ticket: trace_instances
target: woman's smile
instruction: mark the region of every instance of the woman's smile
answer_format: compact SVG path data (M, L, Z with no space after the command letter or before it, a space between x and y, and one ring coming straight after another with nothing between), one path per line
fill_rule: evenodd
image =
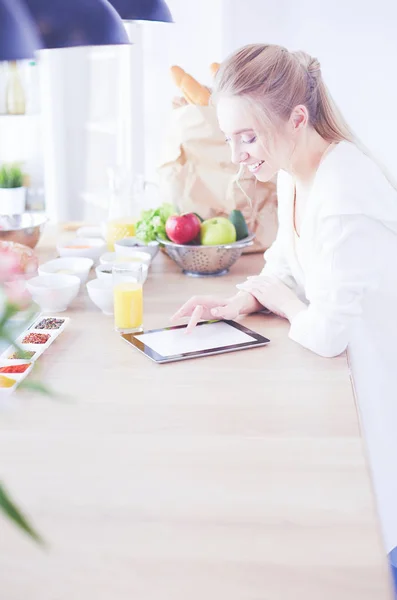
M251 173L255 174L260 170L262 166L265 162L264 160L261 160L254 163L249 164L245 163L248 169Z

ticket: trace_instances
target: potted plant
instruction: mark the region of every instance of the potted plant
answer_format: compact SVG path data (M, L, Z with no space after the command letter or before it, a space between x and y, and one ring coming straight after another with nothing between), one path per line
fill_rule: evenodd
M25 212L26 199L25 188L23 185L23 172L17 164L3 164L0 168L0 215L8 215L21 214Z
M34 311L30 297L25 288L24 282L27 272L21 256L10 243L10 246L0 246L0 342L15 346L12 327L14 317L21 316L22 310L26 315L26 323L28 323ZM43 540L13 499L2 481L0 479L0 519L5 516L37 542L44 544ZM48 394L49 390L37 381L28 381L21 384L25 388ZM0 382L0 418L1 414L2 391Z

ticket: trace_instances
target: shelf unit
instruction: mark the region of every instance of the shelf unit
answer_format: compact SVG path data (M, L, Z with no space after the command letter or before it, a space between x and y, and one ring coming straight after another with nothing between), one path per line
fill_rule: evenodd
M27 186L27 207L31 209L44 209L44 194L43 189L44 171L42 142L41 119L41 115L37 113L35 114L16 115L0 114L0 163L9 163L13 162L20 163L24 172L27 176L26 180Z

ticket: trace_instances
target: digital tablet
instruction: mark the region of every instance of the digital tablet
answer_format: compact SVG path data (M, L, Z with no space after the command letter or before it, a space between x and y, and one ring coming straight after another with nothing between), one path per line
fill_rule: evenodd
M173 326L161 329L139 332L140 333L121 334L123 339L154 361L161 364L171 362L202 357L210 355L249 349L268 344L270 340L234 321L217 320L200 322L191 332L186 333L187 325Z

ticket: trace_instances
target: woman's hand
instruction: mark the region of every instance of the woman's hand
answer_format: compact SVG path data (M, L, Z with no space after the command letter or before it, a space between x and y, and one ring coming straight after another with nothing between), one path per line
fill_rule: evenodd
M276 277L272 276L256 276L254 277L249 277L247 281L237 286L241 290L246 291L253 295L258 301L272 312L291 321L298 313L307 308L305 304L300 300L292 290Z
M253 313L263 309L263 306L248 292L243 291L230 298L225 299L214 296L194 296L183 305L171 318L171 322L176 322L180 319L186 317L190 318L186 331L190 332L197 324L201 320L223 319L232 320L241 315Z

